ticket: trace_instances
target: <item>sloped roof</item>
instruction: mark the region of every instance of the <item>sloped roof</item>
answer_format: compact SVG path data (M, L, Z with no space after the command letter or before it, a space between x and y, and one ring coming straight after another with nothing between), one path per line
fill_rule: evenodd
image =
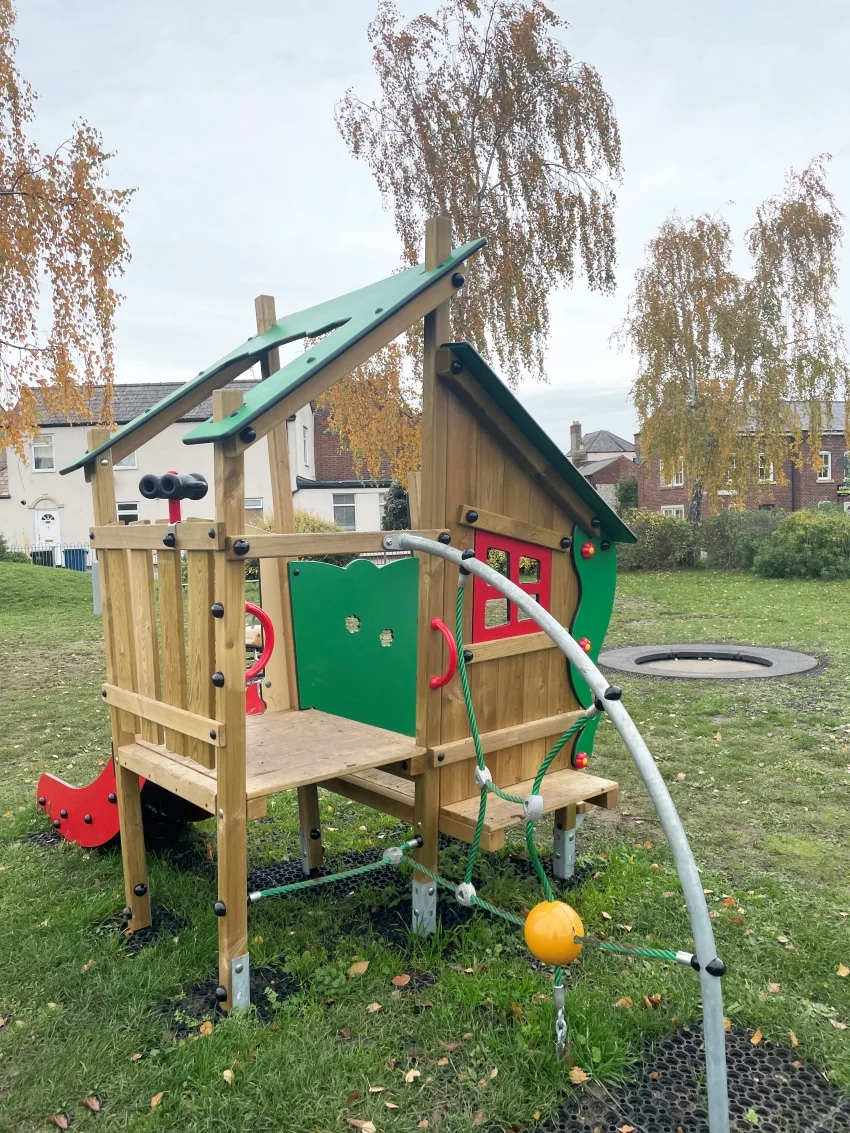
M587 434L582 440L582 446L587 454L597 452L635 452L634 442L628 441L605 429L601 429Z
M833 401L820 403L823 420L823 430L827 432L843 433L845 425L845 401ZM809 417L808 407L805 402L793 401L789 403L790 410L798 417L804 427L808 427Z
M602 460L589 462L584 463L576 466L578 471L585 477L591 476L623 458L620 456L613 456Z
M164 398L168 397L181 388L184 383L174 382L157 383L137 383L115 384L113 395L113 419L116 424L123 425L144 414ZM103 393L103 387L97 387L89 403L90 412L86 415L57 414L53 408L39 408L38 421L42 427L87 426L99 424ZM184 422L195 422L207 420L212 414L212 398L207 398L193 408L186 411L178 420ZM259 383L253 380L242 380L229 383L225 388L241 390L247 392Z
M600 520L602 532L615 542L636 542L635 535L595 489L528 412L469 342L445 344L464 368L486 392L492 400L540 453L560 477Z

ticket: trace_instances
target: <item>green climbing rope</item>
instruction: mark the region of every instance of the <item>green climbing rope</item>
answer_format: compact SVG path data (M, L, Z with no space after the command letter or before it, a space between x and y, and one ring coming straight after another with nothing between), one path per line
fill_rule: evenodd
M602 941L584 937L574 937L575 941L585 947L592 948L617 954L633 956L638 958L657 959L678 962L679 958L677 952L666 949L658 949L647 947L617 944L609 941Z

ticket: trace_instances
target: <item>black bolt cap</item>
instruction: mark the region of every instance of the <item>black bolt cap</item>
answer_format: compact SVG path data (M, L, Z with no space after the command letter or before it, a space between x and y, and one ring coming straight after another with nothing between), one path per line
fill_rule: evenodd
M438 763L439 762L443 762L445 758L445 754L440 752L437 756Z
M594 701L594 706L598 712L602 712L605 707L603 701L597 698Z
M416 844L419 849L424 845L424 841L421 835L416 835L413 840Z
M108 802L113 804L117 803L117 795L113 792L108 793Z
M460 272L455 272L452 276L451 282L454 287L459 288L463 286L465 282L465 276Z
M449 545L451 542L451 536L449 532L441 532L438 537L438 541L444 545Z
M87 824L92 824L93 820L92 815L90 814L85 814L84 817L84 823Z
M455 374L459 374L463 371L463 366L461 362L457 359L453 359L450 365L450 369L451 373Z
M52 824L54 828L58 829L59 828L61 824L59 819L55 819Z
M129 921L133 915L132 909L128 906L122 910L122 916L125 920Z
M601 520L597 517L593 517L591 520L591 527L598 529L601 525Z
M104 690L102 690L102 697L105 698L107 697L107 692L104 688Z
M610 541L606 539L603 539L600 544L601 550L605 551L609 549L611 545Z
M38 799L38 805L41 806L45 806L46 804L46 797L41 795Z
M89 536L90 540L94 540L95 536L95 533L92 531Z
M215 528L209 528L208 531L208 537L212 539L214 539L215 538L217 533Z
M310 832L310 838L313 840L320 840L321 836L321 831L317 828L313 828Z
M250 426L247 426L241 430L239 435L242 442L248 444L253 443L256 439L257 434L254 428Z
M68 813L67 809L61 809L60 812L60 818L66 818L68 817Z
M214 686L220 688L224 686L225 682L224 674L219 671L217 671L212 674L212 682Z
M561 548L566 550L570 548L572 544L572 539L569 537L561 537L560 544Z
M163 537L162 542L166 548L174 548L176 545L176 536L174 532L169 532Z
M235 554L241 557L247 554L250 549L250 545L248 541L244 539L237 539L233 544L233 550Z
M218 1002L222 1002L226 1001L228 997L226 988L222 986L217 986L215 993L215 997Z
M705 970L710 974L717 977L723 976L726 972L726 966L724 962L718 958L715 958L707 964Z
M689 961L690 965L694 971L698 972L702 969L696 956L697 955L692 955L690 962Z
M622 690L619 686L611 685L604 691L604 698L609 701L619 701L622 697Z
M474 655L472 650L466 649L463 652L464 661L469 664L473 659Z
M134 894L140 897L144 896L147 892L147 885L143 883L140 883L134 886Z
M217 602L211 605L210 610L213 617L219 619L223 617L224 613L224 608L223 604Z
M466 514L466 520L471 523L475 523L479 518L477 510L471 509Z
M215 740L217 737L217 732L214 728L209 731L209 735L210 739Z
M223 901L217 900L214 904L213 908L216 916L221 917L226 916L226 906Z

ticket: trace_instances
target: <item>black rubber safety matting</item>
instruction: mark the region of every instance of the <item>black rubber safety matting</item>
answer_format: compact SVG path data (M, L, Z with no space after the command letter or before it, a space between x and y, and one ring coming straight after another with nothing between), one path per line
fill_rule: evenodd
M676 1031L642 1058L632 1085L605 1088L591 1083L569 1098L558 1111L524 1133L619 1133L625 1127L640 1133L709 1133L704 1081L705 1071L701 1029ZM733 1028L726 1036L731 1131L744 1133L850 1133L850 1097L843 1095L791 1050L765 1043L754 1046L747 1032Z

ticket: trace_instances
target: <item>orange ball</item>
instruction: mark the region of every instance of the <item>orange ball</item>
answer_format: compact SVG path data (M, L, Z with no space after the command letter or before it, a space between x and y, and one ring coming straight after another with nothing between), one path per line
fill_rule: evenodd
M554 966L571 964L580 954L583 946L573 938L584 935L583 925L576 911L566 903L559 901L543 901L536 905L527 916L524 929L526 943L533 955L542 962Z

